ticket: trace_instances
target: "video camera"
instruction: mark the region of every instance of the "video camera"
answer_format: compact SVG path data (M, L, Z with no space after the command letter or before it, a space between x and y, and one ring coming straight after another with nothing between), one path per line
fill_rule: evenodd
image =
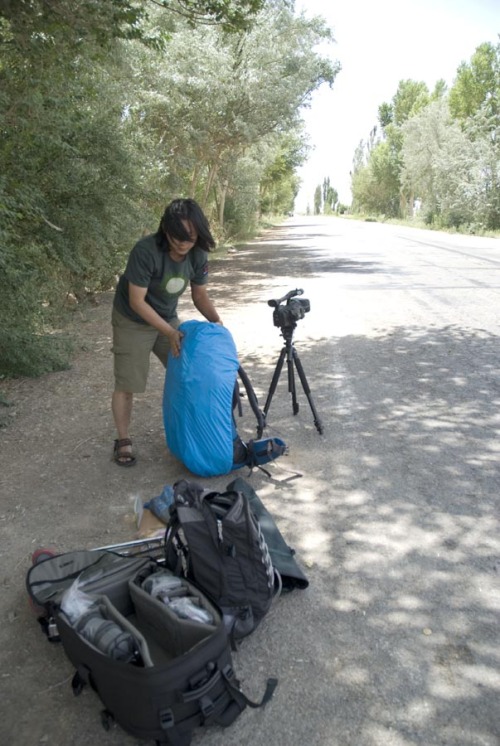
M296 298L297 295L303 295L303 289L290 290L284 297L277 299L272 299L268 301L268 305L274 308L273 315L273 322L276 327L285 328L292 328L296 326L296 322L304 317L306 313L310 311L310 304L309 300Z

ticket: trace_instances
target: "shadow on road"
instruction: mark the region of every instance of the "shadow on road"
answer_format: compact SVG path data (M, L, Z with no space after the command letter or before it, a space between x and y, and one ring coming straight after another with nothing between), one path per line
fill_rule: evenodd
M289 441L295 464L303 466L304 476L297 484L274 486L281 496L272 504L286 535L292 536L300 556L313 563L313 597L292 600L300 605L312 603L306 614L307 629L316 631L307 643L319 665L313 676L319 681L331 680L333 691L318 687L315 701L324 711L332 739L338 712L348 712L351 724L360 728L359 744L378 744L387 728L397 729L402 743L494 744L500 729L498 698L500 652L498 646L499 515L498 416L500 402L499 343L497 336L452 327L430 330L406 327L375 338L352 336L300 345L300 354L326 432L324 438L316 435L306 400L298 383L300 418L292 417L284 372L269 413L270 425ZM251 363L252 377L261 382L269 381L274 367L256 359ZM303 628L291 624L289 644L301 650Z

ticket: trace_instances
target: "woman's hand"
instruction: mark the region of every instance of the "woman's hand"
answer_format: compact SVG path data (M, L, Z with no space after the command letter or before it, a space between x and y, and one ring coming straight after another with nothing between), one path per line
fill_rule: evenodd
M171 331L168 331L166 334L169 340L170 346L171 351L174 357L178 357L180 353L181 349L181 342L183 334L175 328L171 327Z

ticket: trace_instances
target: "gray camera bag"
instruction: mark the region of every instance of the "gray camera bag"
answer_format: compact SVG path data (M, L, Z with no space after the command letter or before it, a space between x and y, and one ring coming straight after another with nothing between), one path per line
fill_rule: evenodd
M88 683L97 693L105 708L100 715L105 729L114 721L132 736L167 746L189 746L194 728L215 724L229 726L247 705L257 707L267 703L277 682L270 680L261 704L252 703L242 692L233 671L230 646L219 609L198 589L184 578L177 592L186 597L210 621L179 617L167 603L145 591L146 581L159 573L173 575L150 558L127 557L104 550L71 552L43 560L31 568L27 576L28 591L35 604L45 609L49 619L48 627L53 633L55 624L66 655L77 670L72 683L75 695ZM64 593L77 578L80 589L95 599L91 620L75 622L60 608ZM113 631L114 625L128 646L127 657L119 659ZM104 628L104 637L96 638ZM92 639L94 626L98 631Z

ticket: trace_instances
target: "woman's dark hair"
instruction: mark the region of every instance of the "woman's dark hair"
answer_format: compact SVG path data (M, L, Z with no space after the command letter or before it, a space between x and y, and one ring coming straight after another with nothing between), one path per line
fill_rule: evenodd
M211 233L208 221L202 210L196 201L187 197L186 199L175 199L167 206L163 215L157 233L157 238L164 248L168 248L168 244L166 238L166 234L180 241L189 241L191 237L184 227L182 221L190 221L198 236L196 245L208 252L215 247L215 241Z

